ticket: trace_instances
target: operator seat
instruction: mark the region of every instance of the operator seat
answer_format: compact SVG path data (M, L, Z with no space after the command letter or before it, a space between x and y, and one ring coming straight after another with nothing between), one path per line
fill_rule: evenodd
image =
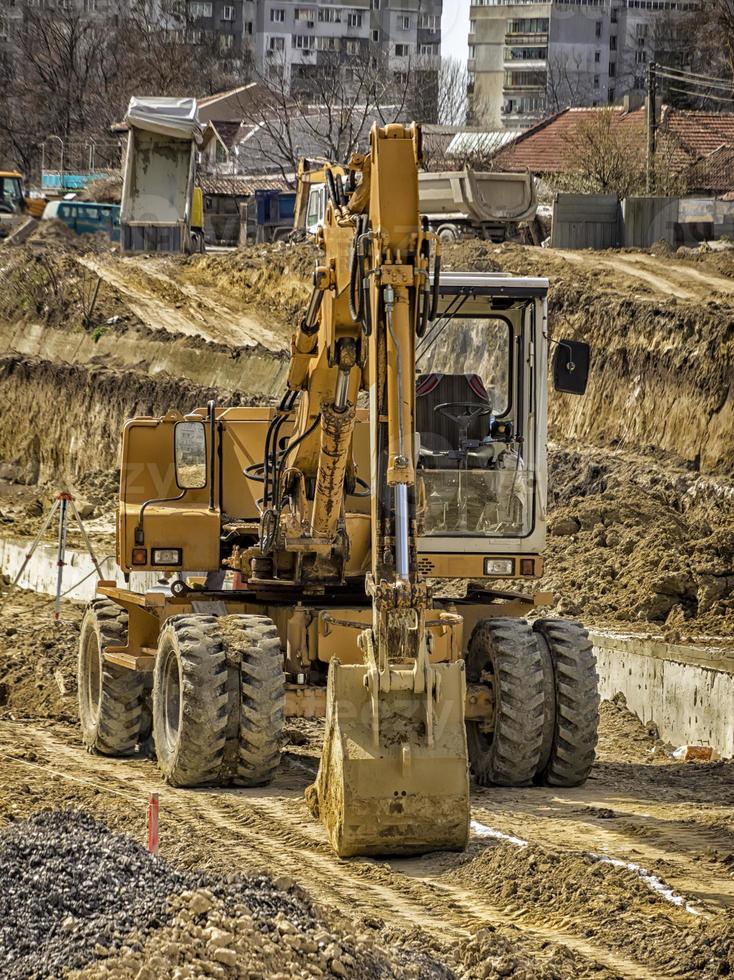
M447 403L470 403L478 406L491 404L482 380L478 374L449 374L431 373L418 375L416 383L416 427L419 434L421 449L433 453L459 449L459 429L456 423L435 410L436 406ZM457 469L456 460L428 455L421 451L419 462L425 469ZM471 440L481 440L487 436L489 428L489 419L485 416L476 419L470 424L467 435Z

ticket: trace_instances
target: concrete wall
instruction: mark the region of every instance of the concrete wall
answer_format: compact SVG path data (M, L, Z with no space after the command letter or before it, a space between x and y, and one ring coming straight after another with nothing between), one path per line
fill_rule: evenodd
M677 746L685 744L712 745L723 757L734 757L734 651L717 648L707 648L673 645L654 639L646 639L624 634L593 632L592 637L596 656L602 698L609 699L619 692L624 694L629 708L643 721L652 721L657 725L661 738Z

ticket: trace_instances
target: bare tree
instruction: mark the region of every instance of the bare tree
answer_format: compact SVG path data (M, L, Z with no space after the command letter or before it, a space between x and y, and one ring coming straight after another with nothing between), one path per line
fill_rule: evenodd
M266 71L257 75L258 83L256 95L246 89L240 99L243 123L253 130L242 151L250 155L249 169L258 169L257 158L263 168L277 170L287 179L292 179L301 156L322 157L344 163L365 141L372 123L376 121L383 125L406 118L411 87L411 76L409 72L402 76L390 74L384 62L365 50L345 61L339 52L319 52L315 65L299 66L289 65L284 57L271 56Z
M568 139L565 156L566 174L558 176L554 181L557 189L596 193L616 193L621 198L638 191L644 184L644 158L640 153L640 134L620 124L620 112L612 107L603 107L581 117Z

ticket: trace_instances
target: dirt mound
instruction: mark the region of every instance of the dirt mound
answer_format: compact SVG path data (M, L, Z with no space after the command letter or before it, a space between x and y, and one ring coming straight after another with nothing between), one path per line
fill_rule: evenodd
M291 879L233 876L226 880L202 873L181 871L154 857L129 837L114 833L85 813L71 811L43 813L0 834L0 968L4 977L60 976L81 968L80 976L156 979L179 967L181 976L287 976L291 977L348 976L367 980L396 977L449 978L452 974L425 955L409 955L398 949L381 949L369 931L349 936L329 925Z
M179 871L151 855L129 837L116 834L83 812L45 812L4 832L0 837L0 965L4 977L60 976L82 967L81 976L157 979L176 966L184 969L180 976L262 976L317 977L326 974L364 978L414 977L443 978L452 975L426 957L416 957L412 965L400 950L380 950L369 935L348 936L331 929L291 880L238 876L225 880L194 872Z
M292 244L277 243L272 245L249 246L230 253L214 255L194 256L181 265L179 274L183 281L215 288L223 295L241 301L243 307L258 308L276 316L291 329L295 315L300 313L308 301L313 287L312 276L317 261L322 257L322 252L310 243Z
M714 480L680 468L664 467L653 461L621 453L581 452L556 449L552 452L549 479L549 534L544 585L562 599L561 612L579 616L588 623L653 623L664 629L669 641L682 641L696 634L734 636L734 482L726 479Z

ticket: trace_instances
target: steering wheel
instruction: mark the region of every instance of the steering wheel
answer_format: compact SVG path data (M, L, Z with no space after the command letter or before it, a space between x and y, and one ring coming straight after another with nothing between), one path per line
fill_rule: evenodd
M447 402L435 406L434 411L458 425L462 432L468 431L469 425L475 420L492 414L492 407L487 403L478 405L474 402Z
M13 206L6 203L0 203L0 213L7 214L14 214L15 212Z

